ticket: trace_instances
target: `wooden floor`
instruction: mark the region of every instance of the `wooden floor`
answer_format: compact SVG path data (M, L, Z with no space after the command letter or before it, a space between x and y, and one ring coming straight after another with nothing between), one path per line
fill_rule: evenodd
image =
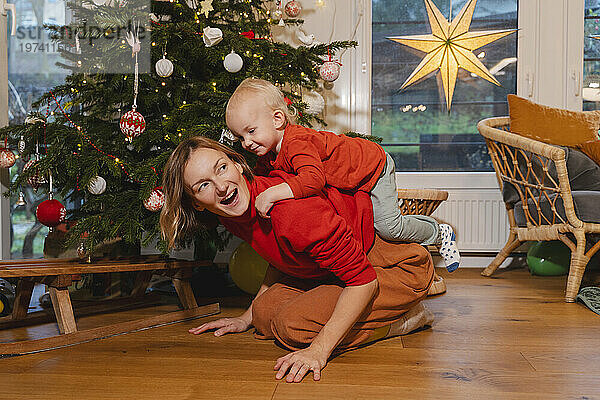
M270 342L254 340L250 332L217 338L210 334L194 337L186 332L202 320L171 325L43 353L0 360L0 398L6 399L344 399L600 399L600 317L579 304L563 303L565 277L533 277L523 269L501 273L494 279L480 277L477 269L462 269L449 276L442 270L441 275L447 277L448 293L425 301L436 317L433 328L402 337L384 340L359 350L343 354L329 363L318 383L309 378L298 385L275 381L273 369L275 359L287 353ZM0 332L0 342L43 336L56 329L52 324L39 327ZM156 308L82 319L79 326L99 324L99 318L115 322L159 312ZM234 316L241 312L241 308L225 307L221 316Z

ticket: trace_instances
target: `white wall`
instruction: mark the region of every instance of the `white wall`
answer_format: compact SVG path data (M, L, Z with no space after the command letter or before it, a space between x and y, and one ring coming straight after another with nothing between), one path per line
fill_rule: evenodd
M304 19L304 24L300 27L307 34L314 34L317 41L324 43L333 41L350 40L353 36L353 32L359 21L355 38L360 43L357 48L338 52L335 57L343 56L339 60L342 64L340 76L334 83L331 90L325 89L321 92L326 102L324 115L327 125L326 129L338 133L354 130L364 133L370 133L370 106L364 107L360 103L366 104L364 100L364 95L370 93L370 26L365 23L366 13L370 13L370 2L363 0L322 0L323 6L318 5L316 0L299 0L302 6L302 11L298 18ZM274 40L283 41L295 46L301 45L295 34L298 27L291 24L283 28L278 26L273 27ZM369 42L362 42L363 29L369 29Z

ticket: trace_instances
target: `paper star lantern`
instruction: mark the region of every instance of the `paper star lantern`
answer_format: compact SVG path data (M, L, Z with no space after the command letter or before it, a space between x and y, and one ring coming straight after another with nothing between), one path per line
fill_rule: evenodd
M477 0L469 0L456 17L450 23L443 15L431 0L424 0L432 33L425 35L387 37L391 40L426 53L417 67L402 85L401 90L425 78L430 74L438 70L440 71L447 107L450 110L459 67L464 69L499 86L501 85L477 57L473 54L474 50L508 35L516 31L516 29L477 31L469 31L475 7Z
M210 11L214 11L213 5L212 4L213 0L204 0L200 2L201 9L200 13L204 13L206 18L208 18L208 15Z

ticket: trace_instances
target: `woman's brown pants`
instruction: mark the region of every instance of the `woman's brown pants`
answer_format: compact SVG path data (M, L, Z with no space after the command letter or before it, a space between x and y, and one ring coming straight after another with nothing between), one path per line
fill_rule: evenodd
M404 313L426 297L427 291L433 280L434 272L431 256L425 248L417 244L393 244L376 237L374 246L368 254L369 260L375 268L379 285L379 291L358 321L337 348L336 352L356 347L383 336L376 333L377 328L383 328L400 319ZM253 302L252 309L256 337L260 339L276 339L287 348L297 350L308 346L331 316L343 287L337 283L317 283L286 277L279 282L273 285Z

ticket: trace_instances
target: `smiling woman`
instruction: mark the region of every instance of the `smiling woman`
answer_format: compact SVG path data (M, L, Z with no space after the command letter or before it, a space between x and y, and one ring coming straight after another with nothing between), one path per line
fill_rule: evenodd
M404 334L432 323L433 315L420 304L433 280L433 268L430 256L422 246L415 244L390 244L375 237L371 201L367 192L345 193L329 186L318 196L280 201L273 208L269 219L258 216L255 206L256 197L265 190L284 181L286 173L274 170L269 177L254 177L241 155L209 139L191 138L180 143L167 162L163 178L166 203L161 215L161 226L164 237L172 246L188 232L199 227L205 214L217 215L221 223L231 232L248 242L270 264L265 279L250 307L240 317L215 320L190 330L194 335L215 329L214 336L245 331L254 326L256 338L276 339L286 347L294 351L277 360L275 367L277 380L287 375L287 382L298 382L311 370L316 381L332 354L386 337Z

